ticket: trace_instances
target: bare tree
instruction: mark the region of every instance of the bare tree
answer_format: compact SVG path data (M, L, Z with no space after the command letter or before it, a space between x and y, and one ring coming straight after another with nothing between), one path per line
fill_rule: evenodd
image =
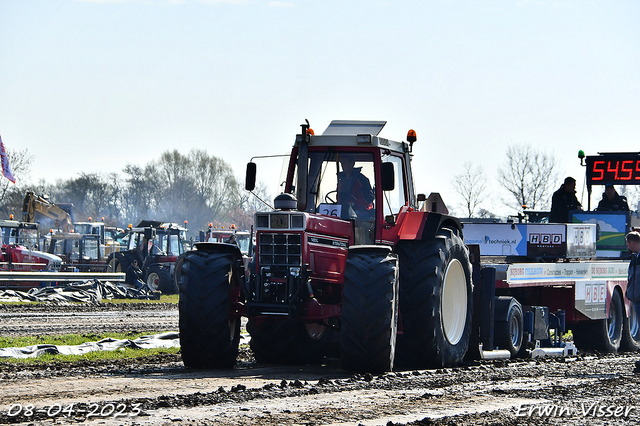
M13 174L16 179L16 184L1 176L0 189L0 203L5 209L12 210L16 207L15 200L20 204L25 191L24 186L30 175L31 167L34 157L27 149L17 150L7 149L7 154Z
M507 150L507 160L503 167L498 169L500 183L513 197L518 204L518 208L525 206L531 209L547 207L557 181L557 171L554 157L534 149L530 144L511 144ZM505 205L512 206L510 202L505 201Z
M465 172L454 177L453 185L455 190L464 200L464 207L468 217L473 217L477 209L486 197L486 179L482 167L478 165L474 165L470 162L465 162L464 165Z

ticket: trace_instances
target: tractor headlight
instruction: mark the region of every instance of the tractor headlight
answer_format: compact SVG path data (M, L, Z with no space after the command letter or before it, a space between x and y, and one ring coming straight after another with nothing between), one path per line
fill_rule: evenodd
M301 268L299 267L293 267L289 268L289 275L292 277L299 277L300 275Z

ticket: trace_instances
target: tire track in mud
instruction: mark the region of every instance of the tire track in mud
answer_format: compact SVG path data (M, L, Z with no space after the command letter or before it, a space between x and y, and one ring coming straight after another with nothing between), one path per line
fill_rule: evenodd
M143 332L178 331L178 314L177 305L169 304L102 304L98 306L86 305L19 305L15 306L7 305L0 305L0 336L8 336L12 337L38 335L80 334L91 334Z
M155 425L192 423L224 425L368 425L517 425L521 424L568 425L602 425L629 424L639 421L640 378L631 372L637 354L598 357L582 356L564 359L497 361L477 363L457 368L398 372L379 375L361 374L351 375L339 369L337 363L321 366L267 366L255 364L246 348L240 358L245 360L232 370L195 370L184 368L178 357L161 358L152 363L141 360L86 365L77 367L36 369L3 373L0 377L5 387L0 398L0 423L16 423L47 424L45 409L57 403L87 410L91 404L100 407L110 405L141 409L134 420L136 424ZM597 410L600 406L632 407L628 417L599 416L597 411L583 412L595 404ZM8 416L8 410L15 404L32 404L44 411L28 416ZM536 408L527 416L531 407L554 407L566 407L563 416L540 415ZM56 424L70 424L87 419L80 415L73 418L56 418ZM127 423L120 418L100 418L101 426Z

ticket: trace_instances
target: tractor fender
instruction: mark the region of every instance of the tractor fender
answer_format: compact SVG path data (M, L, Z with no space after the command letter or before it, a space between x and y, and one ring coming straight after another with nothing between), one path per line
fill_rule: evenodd
M413 212L404 212L403 217L401 222L399 221L400 228L398 234L400 240L430 240L434 238L439 230L443 228L447 228L457 233L461 238L463 237L462 226L458 218L451 216L433 212Z

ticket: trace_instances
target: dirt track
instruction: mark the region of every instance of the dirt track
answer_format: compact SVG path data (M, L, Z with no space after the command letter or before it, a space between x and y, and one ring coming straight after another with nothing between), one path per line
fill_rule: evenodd
M252 425L389 425L411 424L422 425L498 425L543 424L547 425L622 424L638 423L640 419L640 375L632 374L633 362L640 358L637 353L600 357L593 353L567 359L483 362L454 369L396 372L378 376L349 374L341 370L335 361L329 360L324 366L265 366L254 363L250 350L244 349L236 369L224 371L197 371L185 369L178 356L168 355L123 362L55 364L44 367L27 367L0 362L0 423L49 424L75 424L79 422L104 425L136 424L145 425L180 424ZM177 330L176 307L161 306L156 308L118 307L120 317L131 318L123 328L135 325L136 331L161 331L154 328L160 321L136 321L156 314L171 317L174 325L170 330ZM75 322L86 322L86 315L57 315L51 325L59 327L63 321L72 330ZM104 318L113 318L115 307L101 306L90 310L104 313ZM93 332L98 334L106 323L93 317L91 323L97 327ZM56 308L59 314L81 308ZM46 331L48 319L37 327ZM37 316L31 315L29 319L34 327ZM15 309L12 315L21 316Z

